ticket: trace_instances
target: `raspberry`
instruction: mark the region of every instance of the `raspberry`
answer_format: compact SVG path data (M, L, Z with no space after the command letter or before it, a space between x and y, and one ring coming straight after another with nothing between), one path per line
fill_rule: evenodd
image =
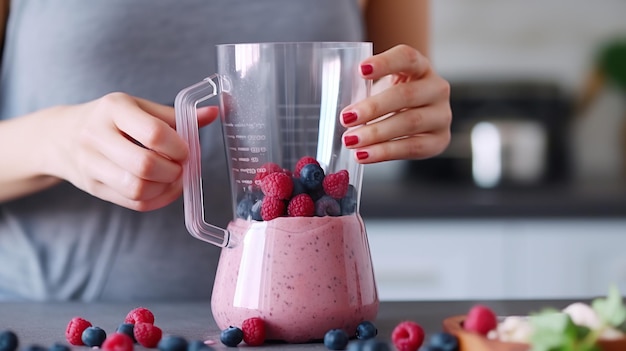
M274 196L268 196L263 199L261 206L261 216L264 221L268 221L282 216L285 212L286 208L284 201Z
M137 307L129 312L125 318L125 323L135 324L140 323L147 323L154 324L155 319L152 312L146 308L142 307Z
M79 317L75 317L71 319L66 328L65 335L68 342L73 345L78 346L84 345L82 338L82 334L85 329L92 326L91 322Z
M101 347L103 351L132 351L134 347L134 343L131 337L126 334L118 332L115 332L107 337Z
M412 321L403 321L396 326L392 332L391 338L393 343L399 351L417 351L422 344L424 340L425 334L423 328L418 324Z
M261 188L263 192L266 196L274 196L284 200L288 200L291 196L294 187L293 182L291 177L284 173L279 173L277 172L266 175L261 182Z
M489 307L482 305L476 305L471 308L466 317L463 323L464 329L470 331L478 333L482 335L487 335L488 332L496 328L498 323L497 318L495 314Z
M134 330L134 334L135 338L139 344L145 347L150 348L155 348L160 340L162 336L162 330L158 327L153 324L144 322L142 323L135 323Z
M243 332L243 341L247 344L251 346L258 346L263 344L266 336L265 323L263 319L256 317L255 317L244 320L241 328Z
M293 176L298 177L302 176L301 175L301 171L304 166L308 164L315 164L319 166L319 162L314 158L310 156L305 156L301 158L300 158L296 164L294 170Z
M312 217L315 213L315 204L311 197L307 194L300 194L293 197L290 201L287 208L288 215L292 217L299 217L297 216L306 217Z
M263 165L257 169L254 180L254 184L255 184L260 187L262 181L267 175L278 172L283 172L283 170L278 164L270 162L268 162Z
M339 172L331 174L326 175L323 180L323 188L326 194L336 199L340 199L344 197L348 192L349 180L349 173L345 170L340 170Z

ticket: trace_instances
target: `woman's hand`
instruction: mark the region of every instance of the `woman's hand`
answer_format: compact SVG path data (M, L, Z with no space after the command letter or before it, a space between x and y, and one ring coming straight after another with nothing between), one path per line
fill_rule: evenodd
M61 107L59 113L59 133L54 133L51 145L61 146L53 153L52 173L56 176L68 180L79 188L97 197L128 208L140 211L147 211L162 207L172 202L180 195L182 187L182 163L188 157L188 146L178 135L175 130L175 113L172 107L158 104L121 93L113 93L99 99L77 106ZM207 125L218 116L217 107L198 109L199 126Z
M344 126L357 128L350 128L344 133L343 140L346 147L355 150L356 157L360 163L371 163L389 160L410 159L422 159L434 156L442 152L449 144L452 115L449 101L450 87L448 82L435 73L427 58L411 47L404 45L400 45L362 61L361 72L365 78L375 80L383 79L376 84L384 83L384 78L390 78L391 84L384 90L344 109L341 116Z

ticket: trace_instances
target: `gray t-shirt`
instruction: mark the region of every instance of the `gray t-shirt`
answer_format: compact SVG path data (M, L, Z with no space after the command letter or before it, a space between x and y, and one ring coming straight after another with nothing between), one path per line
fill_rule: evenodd
M215 72L215 45L223 43L283 41L363 41L362 23L356 0L263 0L18 0L12 2L0 78L0 119L14 118L49 106L82 103L115 91L120 91L170 105L179 90ZM26 299L39 300L108 300L209 299L219 249L191 237L185 229L181 199L162 209L146 213L135 212L95 198L66 182L47 190L0 205L0 300ZM225 159L220 125L216 123L202 129L204 177L210 185L205 201L208 222L224 226L232 218Z

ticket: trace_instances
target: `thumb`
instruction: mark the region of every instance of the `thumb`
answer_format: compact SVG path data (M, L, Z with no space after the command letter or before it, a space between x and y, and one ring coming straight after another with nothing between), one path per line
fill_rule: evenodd
M216 106L206 106L197 109L198 126L201 127L205 126L211 123L216 120L219 115L219 108Z

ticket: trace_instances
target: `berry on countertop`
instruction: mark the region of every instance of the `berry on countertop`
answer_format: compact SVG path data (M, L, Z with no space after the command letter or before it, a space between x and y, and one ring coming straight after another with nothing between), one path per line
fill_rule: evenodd
M349 173L345 170L340 170L338 172L326 175L323 180L323 188L326 194L336 199L340 199L346 196L348 190L349 182Z
M222 331L220 335L220 341L225 345L229 347L236 347L242 341L244 336L243 331L239 328L234 326L230 326Z
M261 189L266 196L274 196L280 198L278 199L287 200L291 197L293 190L293 182L292 178L288 175L284 173L280 172L276 172L267 175L261 182Z
M137 342L141 345L148 348L155 348L158 344L161 339L162 335L162 330L158 327L150 323L145 322L141 323L136 323L134 327L134 335Z
M188 346L187 351L212 351L215 349L204 342L201 340L193 340L188 342Z
M118 333L122 333L127 335L131 338L133 342L137 342L136 341L134 337L134 324L128 323L122 323L117 327L116 332Z
M324 337L324 344L328 349L333 350L345 350L349 342L349 336L344 330L340 329L332 329L327 331Z
M119 332L115 332L108 336L107 337L101 347L103 351L132 351L134 348L134 342L132 338L128 335L124 333Z
M425 335L423 328L418 324L412 321L402 321L393 329L391 337L393 343L398 350L399 351L417 351L423 343Z
M290 217L311 217L315 215L315 204L312 198L307 194L299 194L294 197L290 200L287 208L287 212Z
M157 348L161 351L187 351L188 343L186 339L180 336L173 335L169 335L161 338L161 339L158 343Z
M17 335L13 331L9 330L5 330L5 331L0 332L0 351L14 351L18 348L19 342Z
M69 346L65 344L57 342L55 342L46 350L49 351L69 351L71 350ZM121 349L120 351L122 351Z
M378 331L376 327L372 322L368 321L364 321L357 325L356 332L356 338L361 340L365 340L375 338L378 332Z
M432 335L429 339L428 345L439 351L458 351L459 345L457 337L451 334L444 332L440 332Z
M322 187L323 180L325 176L323 169L317 164L307 164L301 169L300 176L301 181L305 187L309 190L313 190L318 189Z
M144 307L137 307L130 311L125 318L124 322L132 324L143 323L147 323L154 324L155 318L153 313L148 309Z
M274 196L266 196L263 200L261 206L261 216L264 221L268 221L282 216L285 214L286 208L284 201Z
M80 317L73 317L67 325L65 333L66 339L71 345L79 346L84 345L82 338L82 334L85 329L92 326L90 322Z
M84 345L91 347L100 347L106 338L106 332L102 329L100 327L96 327L92 326L85 329L82 334L81 338Z
M360 341L363 343L362 346L361 351L391 351L390 347L388 343L382 340L374 339L368 339L370 340Z
M297 178L302 176L301 175L301 171L304 166L308 164L314 164L319 166L319 162L314 158L310 156L305 156L301 158L300 158L296 164L294 169L293 176Z
M318 199L315 203L315 215L320 217L327 216L338 216L341 214L341 210L339 202L330 196L325 195Z
M256 317L245 319L241 327L243 334L243 341L247 344L251 346L257 346L261 345L265 342L266 334L266 329L265 322L263 319Z
M488 307L484 305L479 304L472 307L469 311L463 323L463 328L466 330L478 333L478 334L485 335L490 331L497 328L497 318L494 312Z
M22 351L48 351L47 348L38 344L32 344L23 348Z

